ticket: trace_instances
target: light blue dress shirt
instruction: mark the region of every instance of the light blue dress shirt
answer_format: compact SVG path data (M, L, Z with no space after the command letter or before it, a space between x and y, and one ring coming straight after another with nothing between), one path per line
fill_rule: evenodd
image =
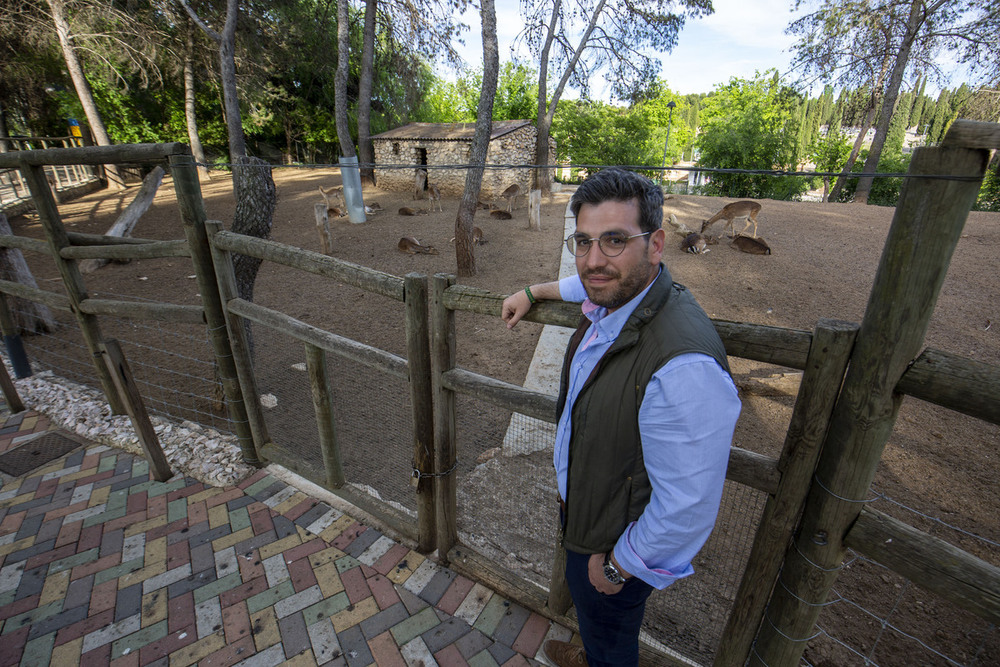
M675 356L653 375L647 386L638 417L644 462L652 487L651 500L638 520L629 524L614 548L615 559L626 571L660 590L693 573L691 561L711 534L718 512L732 439L741 404L731 377L712 357L695 352ZM554 460L560 497L566 498L572 406L587 378L621 331L628 318L647 293L649 287L612 313L590 302L578 275L561 279L559 287L562 300L583 303L583 313L592 321L571 363L567 399L557 427Z

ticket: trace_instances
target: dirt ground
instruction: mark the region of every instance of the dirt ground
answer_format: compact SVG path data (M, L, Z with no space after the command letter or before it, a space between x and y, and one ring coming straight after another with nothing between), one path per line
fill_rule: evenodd
M674 235L664 259L675 280L688 286L712 318L810 330L821 317L860 322L894 208L764 200L757 233L769 242L773 254L764 256L742 253L723 242L701 256L682 252ZM1000 447L1000 428L907 398L875 483L877 491L893 500L878 506L999 566L1000 521L997 515L996 457ZM1000 278L996 259L1000 245L1000 214L971 213L956 251L926 337L926 345L990 364L1000 364ZM366 188L365 203L379 202L383 210L357 226L345 218L332 220L334 257L396 275L456 272L453 238L458 200L445 198L442 211L408 218L396 213L402 205L430 210L429 201L414 202L409 195ZM526 203L519 200L512 220L497 220L480 210L475 217L487 243L476 248L477 275L458 282L504 294L557 276L568 193L562 192L543 200L542 231L528 231ZM255 300L319 327L401 355L405 353L402 319L383 320L384 302L354 290L329 288L317 278L265 265L258 279ZM939 652L963 664L1000 664L1000 640L996 630L927 596L907 591L894 608L878 613ZM510 332L498 321L459 314L459 365L519 385L523 380L541 327L526 322ZM176 303L198 304L197 288L183 259L157 259L110 265L85 278L91 293L130 295ZM336 169L276 169L279 199L272 239L315 251L320 249L312 206L322 200L316 187L340 184ZM733 369L745 404L735 444L777 457L791 411L791 397L748 392L755 379L786 370L734 359ZM854 623L846 611L820 618L840 640L883 665L947 664L929 651L914 663L910 644L879 640L872 620ZM95 193L59 207L68 230L102 234L134 196L134 188L123 194ZM183 233L169 177L133 235L153 239L182 238ZM693 229L731 200L685 195L668 200L665 211ZM864 598L880 586L907 587L870 564L858 563L859 577L842 590L870 610L879 603ZM224 174L202 185L208 217L230 223L233 209L231 182ZM813 665L862 664L863 660L833 643L813 642L807 656ZM399 253L396 246L402 236L413 236L441 251L436 255ZM26 216L11 220L15 233L38 237L42 234L36 219ZM54 285L55 270L30 260L41 286ZM966 532L954 531L903 508L909 508Z

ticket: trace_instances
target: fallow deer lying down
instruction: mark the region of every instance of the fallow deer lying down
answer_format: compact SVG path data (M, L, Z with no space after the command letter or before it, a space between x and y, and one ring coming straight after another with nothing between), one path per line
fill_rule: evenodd
M402 216L410 216L427 215L430 213L425 209L421 209L423 208L416 209L409 207L402 207L398 209L398 214Z
M731 240L731 245L744 252L762 255L771 255L771 249L764 239L751 237L742 235L737 235Z
M706 236L695 232L687 235L681 242L680 247L683 251L698 254L708 253L711 250L706 246L718 244L718 237Z
M719 220L725 219L727 223L724 229L729 229L731 238L736 236L733 227L735 219L740 218L747 220L745 227L741 234L747 230L752 222L754 229L753 234L753 238L757 238L757 216L761 209L761 205L755 201L747 200L741 200L724 206L723 209L704 222L700 230L703 234L710 225Z
M398 243L397 247L399 251L409 254L427 254L436 255L440 252L432 246L428 245L422 245L419 240L413 237L401 237Z
M502 210L492 210L490 213L490 217L495 219L502 220L508 220L512 219L512 215L510 212Z

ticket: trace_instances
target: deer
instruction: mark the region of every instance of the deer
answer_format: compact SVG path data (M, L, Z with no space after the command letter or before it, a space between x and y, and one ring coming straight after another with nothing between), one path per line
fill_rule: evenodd
M428 183L427 188L427 193L428 197L431 201L431 210L434 210L436 204L439 211L443 211L441 203L441 194L439 189L436 185Z
M771 255L771 249L764 239L756 237L752 237L741 235L737 235L731 240L731 245L741 251L753 254L766 255Z
M490 217L495 219L502 220L508 220L512 219L512 215L509 211L499 210L492 210L490 213Z
M398 209L398 214L402 216L409 216L428 215L428 210L420 208L416 209L409 207L402 207Z
M746 224L743 233L747 230L752 222L754 229L753 234L753 238L757 238L757 216L761 209L761 205L755 201L745 200L741 200L727 205L720 211L710 218L704 221L700 231L704 233L709 226L718 220L725 219L727 222L725 229L729 229L731 238L736 236L733 227L735 219L742 218L746 220Z
M708 253L710 250L707 245L714 245L718 243L718 237L706 236L699 233L689 233L682 241L680 246L683 251L698 254Z
M398 250L407 254L427 254L436 255L440 252L432 246L428 245L423 245L414 237L401 237L397 245Z
M338 209L342 206L346 207L343 195L343 186L331 187L325 190L321 185L317 188L326 202L328 210L334 209Z
M507 212L511 212L517 198L521 194L521 190L518 184L515 183L506 188L501 194L501 197L507 200Z
M472 243L475 245L484 245L488 242L484 237L483 230L479 227L473 227L472 234ZM449 241L449 243L455 243L455 237L452 237Z

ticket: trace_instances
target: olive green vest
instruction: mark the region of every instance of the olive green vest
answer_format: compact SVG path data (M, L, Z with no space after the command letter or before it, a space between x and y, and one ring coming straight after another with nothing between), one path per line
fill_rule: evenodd
M567 487L567 511L563 542L565 547L579 553L598 553L610 551L629 524L640 516L650 499L651 487L644 465L638 422L638 415L646 387L653 374L675 356L686 353L702 353L714 358L729 373L725 349L709 318L684 286L673 282L666 268L662 267L661 273L624 325L620 333L585 383L573 406ZM590 322L584 317L569 345L564 361L557 413L561 415L566 399L570 363Z

